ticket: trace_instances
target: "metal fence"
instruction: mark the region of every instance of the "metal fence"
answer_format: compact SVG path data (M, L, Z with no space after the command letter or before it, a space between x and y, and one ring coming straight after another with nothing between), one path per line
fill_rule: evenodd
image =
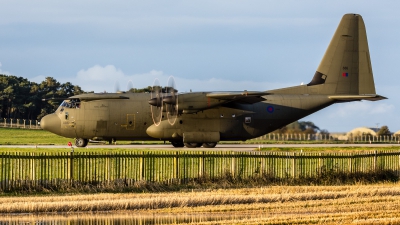
M18 119L0 118L0 127L10 128L14 128L33 129L41 129L40 125L38 120L34 120Z
M212 179L223 177L227 175L238 178L247 178L267 175L278 178L314 177L324 171L331 170L349 173L368 172L379 170L391 170L400 176L400 151L372 151L361 153L300 153L288 152L284 153L278 152L231 152L169 151L127 151L125 152L49 152L45 153L25 152L6 152L0 153L0 189L4 191L26 186L59 185L57 184L71 185L75 182L105 184L110 182L121 181L128 186L133 185L138 181L183 183L205 177Z

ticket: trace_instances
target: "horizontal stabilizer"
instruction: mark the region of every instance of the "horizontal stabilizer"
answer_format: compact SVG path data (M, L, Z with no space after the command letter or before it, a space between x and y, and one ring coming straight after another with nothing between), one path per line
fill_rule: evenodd
M362 100L375 101L386 99L388 99L387 98L383 96L377 95L371 94L373 95L341 95L329 96L330 99L341 101L358 101Z

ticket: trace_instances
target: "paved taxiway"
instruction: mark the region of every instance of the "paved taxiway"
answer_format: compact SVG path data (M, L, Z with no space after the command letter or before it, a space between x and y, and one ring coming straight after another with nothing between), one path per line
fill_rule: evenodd
M400 144L396 144L391 144L219 144L214 148L184 148L174 148L171 144L145 145L120 145L94 144L90 144L85 148L89 149L104 148L113 148L130 149L134 148L141 149L146 149L153 150L151 149L166 150L180 150L207 151L252 151L257 150L260 148L301 148L324 147L362 147L369 148L386 147L395 146L400 147ZM0 145L0 148L43 148L70 149L71 147L64 145L4 145Z

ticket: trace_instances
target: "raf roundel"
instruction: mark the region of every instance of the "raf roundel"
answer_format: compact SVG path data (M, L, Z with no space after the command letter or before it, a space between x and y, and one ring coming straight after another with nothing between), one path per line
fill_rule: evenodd
M267 112L272 113L274 112L274 107L272 106L268 106L267 108Z

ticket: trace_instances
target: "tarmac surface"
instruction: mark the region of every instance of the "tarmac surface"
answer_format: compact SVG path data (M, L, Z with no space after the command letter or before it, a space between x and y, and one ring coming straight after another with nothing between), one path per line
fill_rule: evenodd
M252 151L257 150L260 148L297 148L328 147L364 147L368 148L387 147L395 146L400 147L400 144L396 144L391 144L219 144L214 148L188 148L184 147L180 148L176 148L169 144L164 144L148 145L144 144L130 145L119 145L97 144L89 144L85 149L108 148L113 149L117 148L124 149L130 149L134 148L139 149L146 149L169 150L202 151ZM0 145L0 148L50 148L69 149L72 147L65 145ZM72 146L76 149L78 147Z

